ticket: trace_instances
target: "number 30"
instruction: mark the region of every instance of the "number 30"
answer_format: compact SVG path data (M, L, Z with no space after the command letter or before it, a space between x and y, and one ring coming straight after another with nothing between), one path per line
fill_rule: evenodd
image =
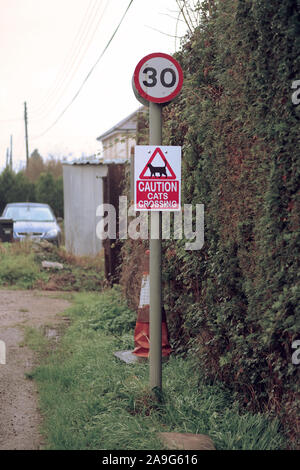
M166 68L161 71L160 76L160 81L163 87L170 88L174 86L176 82L176 75L173 69L169 68ZM156 86L157 82L157 70L152 67L146 67L142 72L146 74L150 73L152 74L147 77L150 81L144 80L143 83L146 87L152 87ZM165 77L166 73L170 73L171 75L171 81L167 82Z

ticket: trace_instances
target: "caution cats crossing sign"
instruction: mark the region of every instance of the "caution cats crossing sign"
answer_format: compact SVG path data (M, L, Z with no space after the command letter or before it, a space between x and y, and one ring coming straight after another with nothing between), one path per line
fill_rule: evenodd
M136 146L134 158L131 162L132 166L131 180L134 191L135 211L151 211L150 258L149 324L151 332L149 338L151 354L149 354L150 377L150 386L152 390L162 390L162 362L163 348L162 342L159 338L163 335L163 325L162 266L162 211L181 211L181 147L169 146L162 146L162 107L171 102L181 90L183 82L183 73L180 65L172 56L162 53L153 53L142 58L135 69L132 82L133 90L137 99L145 105L149 106L149 146Z
M134 167L135 179L135 209L141 211L175 211L180 210L181 176L181 147L175 146L135 146L135 153Z
M140 179L148 179L152 180L152 178L156 176L163 177L166 179L176 179L176 176L174 172L163 153L162 149L160 147L156 147L155 149L140 175ZM158 156L161 158L160 162L161 166L154 165L154 160L157 161L156 156ZM145 175L148 171L148 176ZM150 150L148 153L152 152ZM168 153L168 150L165 151ZM150 175L149 173L150 170Z

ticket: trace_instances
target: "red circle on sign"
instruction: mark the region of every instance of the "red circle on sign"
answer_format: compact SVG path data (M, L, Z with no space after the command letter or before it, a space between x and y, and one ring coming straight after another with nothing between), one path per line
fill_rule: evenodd
M135 69L134 74L134 82L136 89L141 96L148 101L158 103L162 103L170 101L176 97L180 91L182 87L183 81L183 73L180 64L171 56L167 54L163 53L153 53L146 56L140 60ZM174 90L168 95L161 97L157 97L150 95L144 91L140 83L139 77L142 66L149 60L154 58L163 58L169 60L175 67L178 74L178 82Z

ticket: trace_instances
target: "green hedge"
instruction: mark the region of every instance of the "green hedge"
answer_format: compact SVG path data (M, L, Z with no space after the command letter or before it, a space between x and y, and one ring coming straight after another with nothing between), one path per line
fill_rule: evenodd
M231 386L248 407L257 408L267 405L278 412L295 417L297 405L296 383L299 376L299 368L292 364L292 342L300 336L300 284L299 280L300 210L299 125L300 107L292 104L292 82L299 78L299 2L291 0L224 0L220 2L203 2L203 21L176 56L183 68L185 79L183 89L177 100L164 111L165 144L183 146L183 203L205 204L205 247L200 251L185 251L183 243L167 243L164 269L166 306L173 340L177 351L194 351L208 379L219 378ZM208 3L215 5L208 15Z
M282 417L290 436L299 435L299 394L296 389L300 368L292 364L292 342L300 337L300 283L299 279L300 213L299 123L300 107L292 103L292 82L300 78L299 59L300 39L299 0L225 0L201 2L202 24L189 36L176 56L184 71L183 90L173 103L164 108L164 144L183 146L183 203L205 204L205 245L201 251L185 251L184 241L164 241L163 272L165 306L172 345L176 354L194 354L207 381L221 380L227 384L243 405L253 410L269 408ZM123 250L123 285L128 292L131 278L125 263L135 255L132 241L127 240Z

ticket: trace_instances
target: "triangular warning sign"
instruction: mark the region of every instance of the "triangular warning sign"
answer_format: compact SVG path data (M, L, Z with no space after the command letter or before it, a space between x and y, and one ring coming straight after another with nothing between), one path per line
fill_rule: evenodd
M171 167L162 151L158 146L154 151L152 155L147 163L144 168L139 177L139 179L146 180L150 180L154 178L165 179L172 179L172 180L176 179L176 175ZM158 153L165 165L162 166L152 165L152 162ZM170 174L168 176L167 169ZM148 172L147 176L144 175Z

